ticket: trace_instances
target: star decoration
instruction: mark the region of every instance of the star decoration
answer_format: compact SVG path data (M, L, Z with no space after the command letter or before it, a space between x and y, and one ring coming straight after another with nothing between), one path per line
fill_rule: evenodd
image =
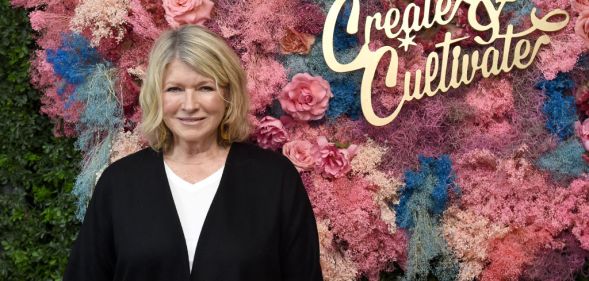
M410 37L408 32L405 33L405 38L397 38L401 43L399 47L400 48L404 48L404 51L407 52L410 45L415 45L417 44L413 41L415 37L415 35Z

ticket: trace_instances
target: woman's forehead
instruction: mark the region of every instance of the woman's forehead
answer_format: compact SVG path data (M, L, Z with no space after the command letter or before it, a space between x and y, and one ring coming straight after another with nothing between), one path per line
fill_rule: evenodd
M176 81L192 80L205 81L209 81L215 83L216 79L205 73L200 69L196 69L196 68L177 59L174 59L167 65L164 74L163 78L165 82Z

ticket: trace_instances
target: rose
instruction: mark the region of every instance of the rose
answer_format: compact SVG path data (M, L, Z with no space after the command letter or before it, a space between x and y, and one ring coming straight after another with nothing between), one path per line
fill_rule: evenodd
M315 37L312 35L304 33L301 33L293 29L288 28L285 35L281 40L280 43L282 51L285 54L295 53L304 55L309 53L311 46L315 41Z
M581 142L586 150L589 151L589 119L587 119L582 123L578 121L575 122L575 130L578 137L580 138Z
M281 92L278 98L283 110L294 118L302 121L315 120L321 119L324 115L328 107L329 99L333 96L328 82L319 76L314 77L306 73L299 73L292 78L291 82L286 85Z
M580 13L575 26L575 33L584 39L587 44L589 44L589 8L588 8L581 12Z
M206 20L210 19L210 16L214 3L209 0L163 0L163 7L165 11L165 18L171 27L177 27L183 24L195 24L202 25Z
M260 122L256 129L256 138L258 143L260 147L267 149L276 149L283 145L284 143L288 141L288 135L281 121L277 119L270 116L265 116Z
M314 146L310 142L302 140L296 140L284 144L283 149L283 153L295 166L299 171L307 171L312 169L315 165L314 152L313 153Z
M357 150L357 145L352 145L345 149L339 149L333 143L329 143L325 137L322 136L317 138L317 146L315 154L315 166L318 171L320 171L323 176L329 178L338 178L343 176L352 169L350 163Z

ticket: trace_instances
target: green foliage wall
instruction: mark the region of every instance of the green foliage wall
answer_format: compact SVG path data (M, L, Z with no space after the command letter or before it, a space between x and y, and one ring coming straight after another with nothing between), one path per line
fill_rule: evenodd
M48 118L39 113L41 94L30 87L28 74L30 50L35 48L32 38L33 34L25 10L14 10L8 0L0 0L0 205L0 280L60 280L64 270L72 243L76 236L79 225L74 218L75 205L70 193L75 177L80 159L79 153L74 150L73 140L54 138L52 132L53 127Z

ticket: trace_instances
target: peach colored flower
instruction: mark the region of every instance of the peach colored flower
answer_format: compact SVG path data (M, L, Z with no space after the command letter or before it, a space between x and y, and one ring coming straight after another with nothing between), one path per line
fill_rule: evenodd
M578 137L580 138L581 142L586 150L589 151L589 119L587 119L582 123L578 121L575 122L575 130Z
M329 143L324 135L317 138L317 148L315 154L315 166L318 171L320 171L323 176L327 178L339 178L343 176L351 170L350 162L356 153L357 149L357 145L350 145L348 148L344 149L337 148L334 143Z
M100 45L101 40L112 38L117 42L121 41L125 35L126 31L125 24L129 6L129 0L83 0L75 9L75 14L69 23L72 30L80 33L86 30L90 31L92 35L90 39L91 46L95 47ZM51 15L51 13L46 14Z
M288 28L284 37L280 40L281 50L283 54L297 53L305 55L309 53L312 45L315 41L315 37L311 34L301 33L291 28Z
M206 20L210 19L210 15L214 5L213 1L207 0L163 0L163 5L165 12L165 17L170 26L174 28L184 24L195 24L202 25Z
M271 116L267 116L262 119L257 127L255 136L260 147L267 149L276 149L282 146L289 138L287 133L281 121Z
M584 39L587 45L589 45L589 7L581 12L580 12L579 16L577 19L575 27L575 32L576 34Z
M283 110L295 119L305 121L322 119L328 107L329 99L333 96L328 82L318 75L314 77L307 73L299 73L294 76L291 81L283 89L278 98Z
M142 149L145 146L146 142L142 137L138 130L130 131L125 132L123 129L120 129L114 139L110 151L110 164L124 157Z
M313 149L315 148L310 142L302 140L296 140L284 144L283 149L283 154L294 164L298 171L306 171L311 170L314 166L315 162Z

